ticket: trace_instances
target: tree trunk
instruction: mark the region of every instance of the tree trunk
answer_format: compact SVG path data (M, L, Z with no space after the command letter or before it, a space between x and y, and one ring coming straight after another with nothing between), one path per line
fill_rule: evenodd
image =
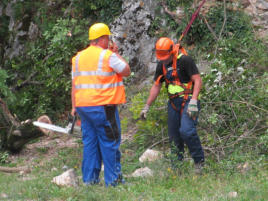
M27 120L23 122L21 122L12 115L9 110L5 102L0 98L0 142L1 148L15 152L19 151L22 149L23 145L30 141L30 140L41 136L43 134L42 133L37 127L33 126L33 125L31 120Z

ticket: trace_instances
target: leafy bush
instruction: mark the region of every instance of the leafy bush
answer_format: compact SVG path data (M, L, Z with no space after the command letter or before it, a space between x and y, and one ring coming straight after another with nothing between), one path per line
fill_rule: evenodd
M3 65L9 77L6 78L6 86L10 88L18 100L12 103L8 102L9 109L18 116L19 119L34 118L45 113L54 120L60 118L56 114L62 114L66 111L70 111L71 105L70 91L71 83L71 66L70 61L76 52L85 48L88 43L88 29L90 25L96 21L102 21L107 23L120 13L122 1L119 0L111 2L106 0L98 1L70 1L63 0L47 2L39 1L34 2L27 1L14 4L15 15L17 19L22 18L24 26L28 29L28 26L31 21L38 25L40 36L37 40L27 41L25 48L25 54L10 60L5 60ZM1 29L0 34L5 35L8 29ZM2 91L8 92L3 87ZM27 19L23 17L27 15ZM1 58L2 52L0 53Z
M256 154L263 153L267 156L267 144L266 140L267 130L267 112L268 105L267 98L268 73L264 73L265 69L268 65L267 48L261 41L256 40L247 16L240 12L228 11L227 27L225 27L221 40L216 44L208 33L205 34L205 28L201 21L197 19L186 39L196 38L206 42L198 42L194 40L199 47L206 47L210 45L210 49L204 49L203 55L208 55L206 59L210 61L212 71L202 74L203 84L200 115L199 122L199 134L203 144L207 151L218 159L225 155L231 154L235 148L240 151L255 151ZM151 107L147 122L138 122L138 130L135 140L137 140L139 147L147 147L164 138L161 129L167 136L167 125L166 120L167 112L163 110L160 112L155 109L159 107ZM146 101L150 89L145 89L146 92L142 92L132 98L132 106L130 110L133 112L133 118L136 118ZM210 11L209 18L213 22L223 21L223 8L215 8ZM166 103L168 97L162 92L154 104ZM218 46L217 56L209 52ZM216 25L215 30L219 33L222 23ZM157 126L150 123L157 120ZM260 137L261 140L256 141L255 139ZM201 38L195 37L201 35Z
M252 31L252 28L250 24L250 17L245 14L244 12L231 9L227 9L226 12L227 19L226 20L226 25L223 30L222 37L225 38L229 38L230 36L236 39L242 38L246 36L248 32ZM203 16L199 15L195 20L192 25L183 41L189 45L194 44L203 50L211 47L216 42L212 34L205 24ZM186 17L182 19L181 24L177 24L174 19L167 15L165 17L166 23L169 30L165 30L164 34L168 35L176 33L178 39L182 33L187 26L191 19L192 15L196 10L191 8L192 1L187 1L187 3L183 1L173 1L167 1L167 6L168 4L170 10L174 10L178 6L183 6ZM216 34L218 36L221 31L224 20L224 11L223 2L217 4L217 6L211 7L209 11L205 16L206 19ZM162 28L158 22L159 27L158 28L160 31Z
M113 0L115 1L105 0L92 1L82 0L74 0L73 2L75 10L75 15L79 16L83 18L93 18L95 22L97 20L102 18L103 22L108 23L112 22L113 19L120 14L122 4L123 0Z
M1 69L0 70L0 96L1 94L0 98L4 98L9 99L7 100L11 102L14 101L14 97L12 93L7 85L6 81L8 77L8 75L6 71Z
M200 112L199 124L198 128L202 143L208 152L220 157L232 153L235 146L237 150L257 151L258 153L266 151L267 156L267 115L268 111L267 94L268 75L267 73L260 75L253 69L240 67L228 66L220 57L219 60L215 60L212 71L202 75L204 87L203 85L201 104L202 108ZM167 114L166 107L168 99L163 86L161 93L151 108L147 120L137 122L138 130L134 137L135 142L140 149L145 149L158 142L163 141L167 136ZM134 97L131 101L132 105L130 110L133 114L133 118L136 120L145 103L150 89L146 89ZM264 136L258 142L255 139L259 136Z
M17 76L12 76L9 81L18 88L16 95L18 100L17 103L10 106L11 110L16 111L21 119L30 118L46 113L55 118L55 114L69 110L70 106L71 69L70 59L81 46L85 47L87 40L84 40L87 36L82 23L74 19L69 20L63 19L58 19L54 26L44 32L42 40L39 40L39 43L35 42L29 44L27 56L22 60L25 62L19 62L20 58L16 58L11 61L12 70L9 70L9 74L13 75L19 73ZM27 80L28 76L31 79L28 84L22 87L21 84L23 80ZM84 38L80 36L82 34Z
M0 152L0 164L5 164L9 162L8 157L9 157L9 153L6 151L2 152Z
M160 141L167 136L167 129L166 125L167 119L167 101L166 97L165 88L163 87L157 99L150 108L150 111L146 120L138 120L136 124L138 126L138 130L134 137L134 139L139 149L143 149L151 145ZM147 86L143 91L134 96L131 101L131 106L129 110L133 115L133 119L135 120L139 119L139 115L145 104L150 89Z

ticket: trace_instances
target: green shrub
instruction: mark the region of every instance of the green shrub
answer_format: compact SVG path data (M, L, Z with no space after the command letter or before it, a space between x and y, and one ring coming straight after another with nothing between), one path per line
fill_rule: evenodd
M129 110L132 114L134 120L138 120L136 124L138 126L138 130L134 137L135 142L139 149L143 149L149 146L162 140L167 136L167 128L166 124L167 120L167 101L166 97L165 88L163 87L156 101L152 105L149 112L146 120L139 120L139 115L145 104L150 90L147 86L143 91L134 96L131 100L131 106Z
M0 98L6 98L9 102L13 102L14 101L14 97L8 86L6 82L8 78L8 75L6 71L2 69L0 69Z
M16 111L18 116L22 119L31 118L45 113L52 117L59 118L54 114L70 110L70 98L71 76L71 65L70 61L75 52L86 46L87 40L84 40L87 36L82 23L74 19L69 20L63 19L58 19L54 26L43 32L43 37L37 42L30 43L27 48L28 50L26 57L24 59L20 58L15 58L9 63L12 67L9 71L10 75L20 74L17 76L11 76L8 82L17 87L16 96L18 100L15 104L10 105L11 110ZM21 86L22 81L27 79L29 76L31 79L27 85ZM69 31L73 36L68 36ZM81 37L82 34L85 37ZM21 60L25 62L20 62Z
M198 18L185 39L189 42L191 38L201 40L199 41L192 41L202 48L210 46L210 48L202 52L202 55L206 55L211 64L211 72L202 74L203 86L201 93L201 107L198 130L203 144L214 156L221 157L232 153L235 148L240 151L254 151L258 150L256 154L261 153L266 150L266 137L265 133L267 129L267 111L268 105L267 98L267 91L268 77L265 69L268 65L268 49L261 41L256 39L252 30L249 19L244 13L227 10L227 25L224 30L220 41L216 44L210 34L205 30L206 28ZM166 120L167 112L163 110L160 112L155 109L158 107L151 107L147 122L138 122L138 131L135 138L140 147L147 147L162 139L162 129L167 136L167 125ZM145 103L149 93L149 88L132 98L132 106L130 109L133 113L133 119L137 118L140 111ZM219 34L223 20L223 7L211 9L208 15L208 20L215 25L214 30ZM154 104L166 103L167 99L167 95L163 91ZM216 46L218 47L216 55L210 52ZM255 139L261 135L262 143L257 143ZM157 126L151 125L153 121L157 121Z
M36 40L30 41L25 40L25 54L14 58L11 60L6 59L0 62L1 65L9 76L0 82L1 87L4 82L6 87L0 90L8 96L6 88L9 87L18 101L12 103L8 101L8 106L12 113L16 113L19 119L34 118L45 113L50 116L52 120L59 119L59 115L71 109L70 86L71 88L71 65L70 61L77 51L81 50L86 47L88 43L88 29L90 25L97 21L109 23L120 13L122 2L121 0L111 2L106 0L98 1L70 1L66 0L46 2L40 1L31 2L27 0L22 2L17 2L13 7L16 20L23 20L23 26L21 29L28 31L29 23L33 22L38 26L40 34ZM3 24L0 29L0 35L9 38L8 25L8 18L4 17L0 19ZM3 58L4 52L0 51L0 58ZM0 71L0 76L5 74ZM0 41L1 45L5 44ZM7 3L5 0L5 7Z
M5 164L9 162L8 160L9 154L7 151L3 151L5 152L0 152L0 164Z
M112 22L113 19L120 14L122 4L123 0L116 0L114 1L106 0L90 1L84 0L74 0L73 3L75 10L75 15L76 15L83 18L91 18L95 21L101 19L103 22L108 23Z

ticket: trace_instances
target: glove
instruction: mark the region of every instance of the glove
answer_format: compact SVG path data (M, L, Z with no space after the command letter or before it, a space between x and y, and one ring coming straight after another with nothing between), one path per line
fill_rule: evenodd
M198 113L197 100L195 100L191 99L188 105L187 113L191 119L192 118L194 121L198 115Z
M144 120L146 119L148 111L149 111L149 108L150 106L146 104L140 114L140 118Z

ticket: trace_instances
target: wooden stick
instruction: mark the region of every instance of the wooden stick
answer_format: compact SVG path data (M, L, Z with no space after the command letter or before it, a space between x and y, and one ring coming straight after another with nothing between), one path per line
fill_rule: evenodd
M20 167L6 167L0 166L0 171L3 172L10 173L14 173L23 171L23 172L27 173L31 172L30 168L26 166Z

